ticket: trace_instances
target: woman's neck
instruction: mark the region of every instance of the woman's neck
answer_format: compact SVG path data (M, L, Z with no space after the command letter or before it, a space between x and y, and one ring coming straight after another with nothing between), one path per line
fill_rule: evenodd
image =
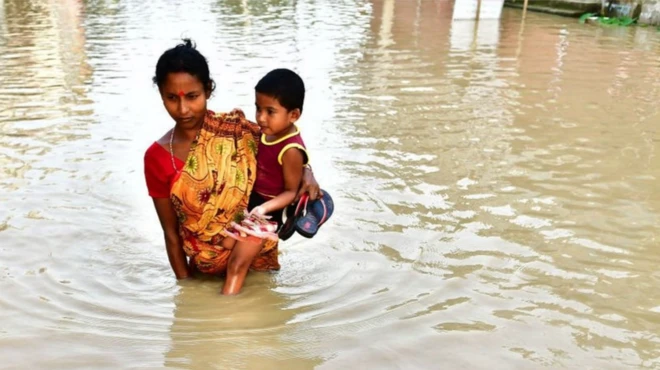
M197 134L202 126L203 120L191 127L180 127L179 125L175 125L174 130L174 134L178 141L182 141L191 142L195 139Z

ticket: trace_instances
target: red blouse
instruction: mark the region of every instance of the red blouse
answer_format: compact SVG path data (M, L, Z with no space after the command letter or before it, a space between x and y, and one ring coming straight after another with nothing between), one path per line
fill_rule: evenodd
M170 152L155 141L145 152L144 161L144 168L146 183L149 195L153 198L169 198L171 187L176 179L177 171L173 168L171 156ZM183 168L184 162L175 157L175 165L179 171Z

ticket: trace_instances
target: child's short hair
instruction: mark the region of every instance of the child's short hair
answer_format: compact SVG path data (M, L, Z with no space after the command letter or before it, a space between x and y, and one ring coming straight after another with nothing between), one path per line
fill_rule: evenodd
M276 69L271 71L260 80L255 87L255 91L273 97L271 98L277 99L280 104L288 110L299 109L302 113L305 94L305 87L302 78L294 72L288 69Z

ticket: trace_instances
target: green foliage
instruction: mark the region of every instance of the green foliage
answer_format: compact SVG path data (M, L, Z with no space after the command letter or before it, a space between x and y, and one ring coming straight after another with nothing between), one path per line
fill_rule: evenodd
M596 13L584 13L579 19L579 23L584 24L588 18L596 17L597 16Z
M637 19L629 17L607 17L599 16L594 13L584 13L579 19L579 23L584 24L588 20L595 20L599 24L609 26L618 26L627 27L632 25L636 23Z

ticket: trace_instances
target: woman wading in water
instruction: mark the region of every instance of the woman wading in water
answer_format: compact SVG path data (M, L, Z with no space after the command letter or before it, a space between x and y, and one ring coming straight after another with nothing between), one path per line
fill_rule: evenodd
M270 240L264 243L231 248L226 232L234 218L246 209L256 176L256 150L261 133L257 125L248 121L241 111L235 110L229 113L215 113L207 109L207 101L215 88L206 59L193 45L190 39L166 51L158 60L154 82L158 87L165 108L174 121L174 127L149 147L144 156L145 175L148 191L153 200L164 234L167 253L173 272L179 280L191 277L194 269L206 274L226 274L226 280L222 290L223 294L235 294L240 292L248 270L266 271L279 269L277 242ZM304 170L303 181L299 194L308 193L311 200L319 196L319 187L309 167Z

